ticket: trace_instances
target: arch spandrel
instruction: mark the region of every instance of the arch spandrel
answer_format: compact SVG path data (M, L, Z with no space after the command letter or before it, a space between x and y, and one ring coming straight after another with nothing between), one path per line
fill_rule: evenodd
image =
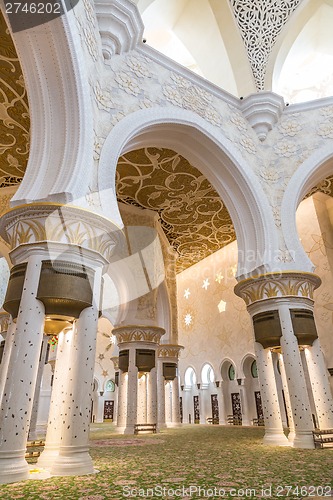
M276 244L277 239L274 229L273 217L267 200L255 175L248 167L235 147L226 139L217 134L201 120L191 112L169 109L138 111L123 119L110 133L102 148L99 167L99 185L104 188L101 193L102 208L107 215L118 211L115 195L115 175L117 162L120 155L135 148L152 146L159 147L171 147L195 164L207 178L226 204L235 228L239 250L239 274L246 274L261 266L270 265L269 259L277 251Z

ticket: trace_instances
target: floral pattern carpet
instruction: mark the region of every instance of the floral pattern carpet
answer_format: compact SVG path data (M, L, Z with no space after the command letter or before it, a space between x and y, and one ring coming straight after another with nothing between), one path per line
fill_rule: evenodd
M91 432L91 452L95 466L100 472L96 474L78 477L55 477L42 481L33 480L7 485L0 485L0 500L29 499L99 500L133 498L195 499L202 498L262 498L279 499L312 498L333 496L333 448L306 450L262 446L261 441L264 432L262 428L250 428L194 425L165 430L157 434L141 434L137 436L118 435L112 424L93 424Z

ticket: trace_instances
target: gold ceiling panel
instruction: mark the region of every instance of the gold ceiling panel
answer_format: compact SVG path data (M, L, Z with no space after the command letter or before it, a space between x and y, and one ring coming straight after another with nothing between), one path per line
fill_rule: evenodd
M119 159L116 180L117 194L119 201L158 212L161 224L170 243L178 253L177 271L180 272L206 257L236 239L234 228L229 214L218 194L206 178L182 156L169 149L145 148L128 153Z
M5 20L0 10L0 187L5 187L17 184L22 180L27 165L29 150L29 138L30 124L28 102L26 91L21 68L14 45Z

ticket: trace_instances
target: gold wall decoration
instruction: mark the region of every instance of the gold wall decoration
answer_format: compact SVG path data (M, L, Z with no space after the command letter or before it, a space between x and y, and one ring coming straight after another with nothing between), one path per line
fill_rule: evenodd
M158 357L161 358L174 358L178 359L181 351L184 347L179 345L169 344L161 344L159 348L158 349Z
M310 273L285 272L287 273L266 274L239 282L235 287L235 294L242 298L248 306L258 301L270 299L274 299L284 297L298 297L313 300L313 292L320 285L321 281L317 275Z
M157 211L159 215L161 225L170 243L178 254L177 265L177 272L184 270L224 246L235 240L235 231L229 214L222 200L206 178L182 156L169 149L145 148L125 154L119 159L116 178L116 184L118 200L126 204L131 204L139 207Z
M0 10L0 188L17 184L22 180L27 164L29 152L29 144L30 122L27 94L20 64L15 48L4 17Z
M118 344L130 342L147 342L152 343L159 344L161 337L165 334L165 330L161 327L151 326L128 325L128 326L117 327L112 330L112 334L116 336Z

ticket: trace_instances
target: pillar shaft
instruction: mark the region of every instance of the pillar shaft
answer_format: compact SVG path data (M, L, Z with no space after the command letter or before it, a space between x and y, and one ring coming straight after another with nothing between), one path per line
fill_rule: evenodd
M7 376L4 387L0 417L0 483L8 483L26 479L28 475L29 467L25 459L25 452L37 375L38 363L43 335L44 313L44 305L36 299L41 267L41 256L32 254L28 259L14 338L8 362Z
M120 431L125 429L126 425L126 412L127 390L127 380L128 374L120 370L119 371L119 383L118 394L117 417L117 426Z
M318 421L320 429L328 429L333 428L333 399L325 361L320 346L319 339L316 339L311 347L305 348L305 355L309 374Z
M35 391L34 395L33 406L30 423L28 438L30 440L37 440L38 437L37 432L37 424L39 405L41 384L45 365L45 361L47 353L47 348L48 344L46 336L43 341L40 356L37 375Z
M161 358L158 358L157 375L157 420L158 428L165 428L166 426L165 401L165 381L163 375L163 362Z
M62 421L61 438L59 453L51 469L51 473L55 475L74 475L94 473L93 464L89 452L89 435L93 381L95 358L99 300L101 281L101 269L95 271L93 294L93 305L82 311L75 325L70 355L70 373L64 397L64 403L60 417Z
M10 358L13 343L16 327L16 323L14 323L12 319L10 319L6 335L5 342L4 351L1 364L0 365L0 406L1 403L5 382L7 378L8 366Z
M288 387L286 374L284 364L283 357L280 353L279 358L279 364L281 376L282 385L283 389L287 412L288 422L289 428L288 441L292 444L295 437L295 429L292 410L290 399L289 391Z
M179 387L179 379L177 376L172 382L172 424L177 426L181 424L180 415L180 408Z
M157 424L157 366L148 373L147 388L147 423L153 424Z
M47 430L45 442L45 447L41 455L38 460L39 467L47 468L51 468L55 459L59 453L60 441L61 437L62 421L60 417L65 400L66 385L70 374L69 367L70 369L70 350L73 339L73 330L59 333L52 388Z
M288 446L288 440L284 434L282 424L276 384L274 370L271 353L269 349L264 349L261 344L255 341L255 350L258 369L260 387L263 410L265 422L265 430L264 443L270 445Z
M311 414L311 409L304 374L297 338L294 334L290 313L289 305L279 305L279 312L282 332L281 343L287 382L295 429L295 436L293 442L293 447L304 448L314 448L312 432L313 426Z
M126 434L131 433L129 434L134 434L134 426L137 422L137 410L138 388L138 370L135 363L136 359L136 351L135 346L131 346L129 350L129 360L128 375L127 384L126 425L124 432Z

